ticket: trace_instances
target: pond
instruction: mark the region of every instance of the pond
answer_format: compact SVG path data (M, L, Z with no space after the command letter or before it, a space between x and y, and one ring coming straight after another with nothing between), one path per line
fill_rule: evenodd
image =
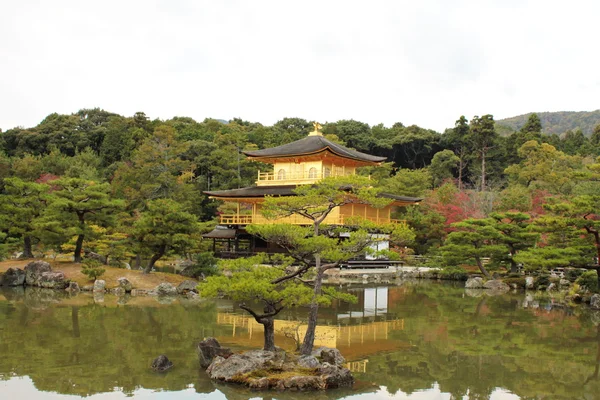
M236 349L260 348L262 339L261 327L228 300L200 301L106 296L94 299L89 293L70 297L57 292L36 289L0 291L0 399L70 399L84 397L95 399L121 399L132 396L137 399L342 399L599 399L600 333L600 316L585 307L563 308L549 298L535 299L524 292L491 297L450 284L422 282L390 286L357 286L344 289L358 296L358 303L350 305L336 302L321 311L317 344L337 347L345 357L357 380L352 390L336 390L320 393L260 393L211 382L199 367L195 350L196 343L209 335ZM294 348L294 334L302 331L302 309L281 314L276 324L278 346ZM152 358L165 353L176 365L169 373L157 374L148 369Z

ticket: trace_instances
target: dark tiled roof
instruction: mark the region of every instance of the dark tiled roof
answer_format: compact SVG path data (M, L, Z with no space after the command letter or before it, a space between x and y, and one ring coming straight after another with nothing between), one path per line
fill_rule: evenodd
M240 197L263 197L268 195L273 196L289 196L294 195L293 190L298 186L294 185L283 185L279 186L256 186L237 189L214 191L205 191L204 193L210 196L219 197L237 198Z
M413 197L405 196L401 196L388 193L379 193L379 197L387 198L399 201L408 202L413 202L415 203L420 202L424 199L422 198Z
M272 148L267 149L242 152L247 156L260 158L273 157L282 157L306 154L312 154L327 150L341 157L349 158L365 162L373 162L377 163L385 161L386 157L379 157L359 152L345 147L330 141L322 136L314 135L316 136L308 136L300 140Z
M212 231L202 235L203 237L208 238L228 239L235 238L236 230L234 229L230 229L217 225Z
M289 185L283 186L256 186L236 189L217 191L205 191L204 193L210 196L221 198L240 198L251 197L258 198L266 196L292 196L296 194L292 191L298 186L294 185ZM393 200L405 202L412 202L414 203L422 201L422 198L400 196L388 193L380 193L379 196L384 198L388 198Z

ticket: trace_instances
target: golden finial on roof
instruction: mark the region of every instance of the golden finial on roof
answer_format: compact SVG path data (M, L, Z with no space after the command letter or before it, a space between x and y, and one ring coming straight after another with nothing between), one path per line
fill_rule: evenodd
M316 121L313 123L314 131L310 132L309 135L310 136L323 136L321 131L320 133L319 129L323 127L317 122Z

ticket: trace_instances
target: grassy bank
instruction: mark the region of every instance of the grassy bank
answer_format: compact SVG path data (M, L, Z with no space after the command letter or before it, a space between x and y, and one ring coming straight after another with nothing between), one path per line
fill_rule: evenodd
M167 282L176 286L188 278L179 275L166 273L156 272L144 275L141 271L110 267L111 266L103 266L105 272L99 279L105 280L107 289L118 287L117 279L121 277L127 278L132 284L135 289L152 289L162 282ZM85 275L81 273L81 264L79 263L44 260L51 264L53 270L62 271L67 279L78 283L80 287L94 283ZM4 272L9 268L19 268L23 269L26 264L34 260L10 260L0 262L0 273Z

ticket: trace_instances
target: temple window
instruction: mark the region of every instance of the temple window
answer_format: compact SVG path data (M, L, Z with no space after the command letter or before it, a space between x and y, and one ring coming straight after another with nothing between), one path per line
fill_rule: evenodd
M317 169L314 167L313 167L309 169L308 179L316 179L317 177Z
M331 168L327 167L325 167L324 170L324 177L326 178L330 176L331 176Z
M285 169L280 169L277 174L277 179L280 180L285 180L286 178L286 173Z

